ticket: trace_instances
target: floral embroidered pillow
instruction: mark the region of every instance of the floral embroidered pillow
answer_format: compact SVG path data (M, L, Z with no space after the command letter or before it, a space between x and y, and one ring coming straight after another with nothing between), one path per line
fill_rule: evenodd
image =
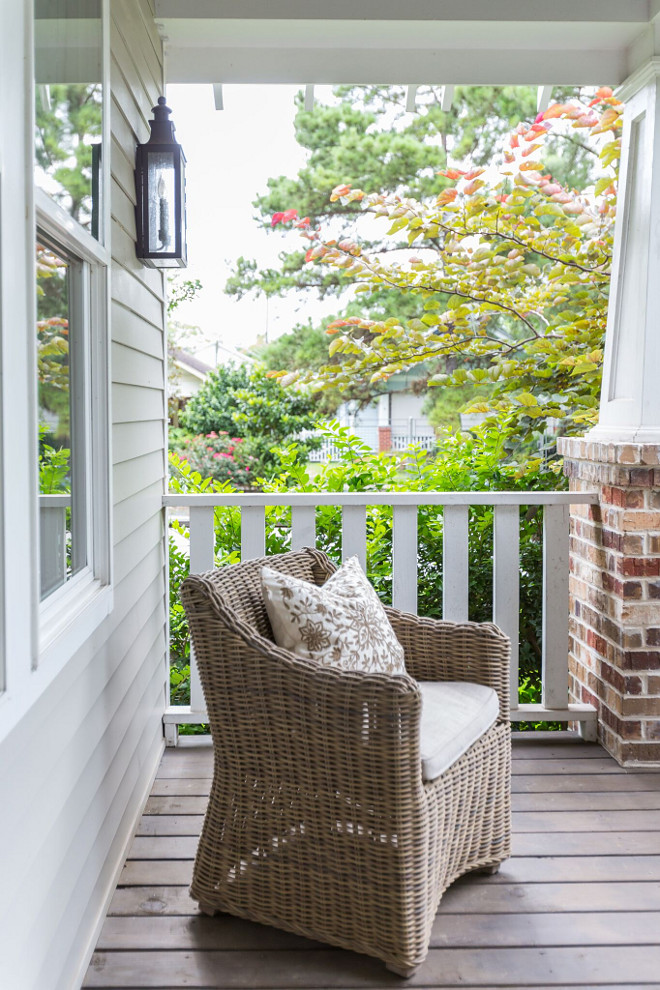
M361 670L369 672L405 673L403 650L396 637L378 596L364 574L357 559L353 556L320 587L305 581L291 577L267 566L262 569L262 586L267 610L277 645L301 657L312 659L346 670Z

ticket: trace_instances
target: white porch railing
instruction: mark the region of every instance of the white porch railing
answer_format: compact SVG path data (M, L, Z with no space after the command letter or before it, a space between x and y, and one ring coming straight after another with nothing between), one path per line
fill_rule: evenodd
M72 504L72 497L70 493L56 494L40 494L39 499L39 536L41 596L44 597L65 582L67 577L67 510Z
M512 721L578 721L583 735L594 736L596 713L591 705L568 704L569 544L569 506L573 503L594 503L596 499L592 493L556 492L376 492L252 493L164 496L164 506L190 510L190 568L194 574L214 567L214 508L236 506L241 508L241 560L252 559L266 555L266 506L291 506L291 549L316 545L315 506L335 506L342 510L342 558L356 555L366 569L366 530L367 506L386 505L393 507L392 558L392 605L416 614L418 569L417 515L419 506L436 506L443 511L443 618L458 622L467 621L469 606L469 506L484 505L493 506L493 620L511 639L512 649L510 678ZM543 506L542 669L542 703L521 705L518 701L519 665L520 506ZM206 718L199 676L191 657L191 706L170 706L164 716L168 743L175 744L178 724L205 722Z

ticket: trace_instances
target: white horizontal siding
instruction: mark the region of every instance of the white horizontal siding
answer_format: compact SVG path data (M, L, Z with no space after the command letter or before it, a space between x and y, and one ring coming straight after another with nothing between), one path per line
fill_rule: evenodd
M162 748L162 717L166 687L166 563L161 501L164 488L165 353L163 277L142 267L135 257L133 170L136 142L148 138L147 117L162 90L160 45L149 0L110 0L112 53L111 148L112 189L111 341L114 585L113 611L69 661L0 745L0 847L7 850L0 889L0 981L15 990L71 990L82 973L124 851Z
M137 423L116 423L112 430L114 463L118 464L136 457L162 449L163 441L163 426L162 419Z

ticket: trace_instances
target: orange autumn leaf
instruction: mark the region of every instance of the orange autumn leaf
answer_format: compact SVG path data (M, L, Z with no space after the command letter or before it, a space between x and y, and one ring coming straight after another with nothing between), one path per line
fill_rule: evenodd
M436 203L439 206L446 205L453 202L457 196L457 189L451 188L443 191L437 198Z
M464 171L454 168L447 168L436 173L452 180L456 180L466 175Z

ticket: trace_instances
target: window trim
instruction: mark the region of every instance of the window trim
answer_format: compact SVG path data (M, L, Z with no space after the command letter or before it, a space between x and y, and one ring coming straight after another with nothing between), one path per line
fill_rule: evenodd
M112 609L112 554L110 412L109 250L107 246L100 244L41 189L35 187L35 243L39 233L71 259L78 270L72 282L80 294L78 310L82 325L80 351L84 363L82 407L81 415L85 423L84 442L87 565L40 602L38 554L35 554L34 599L38 604L37 634L32 659L32 669L63 664L89 637ZM38 542L38 498L34 498L35 534ZM36 424L38 420L35 389L34 415L35 459L36 464ZM36 337L33 346L33 363L36 383Z

